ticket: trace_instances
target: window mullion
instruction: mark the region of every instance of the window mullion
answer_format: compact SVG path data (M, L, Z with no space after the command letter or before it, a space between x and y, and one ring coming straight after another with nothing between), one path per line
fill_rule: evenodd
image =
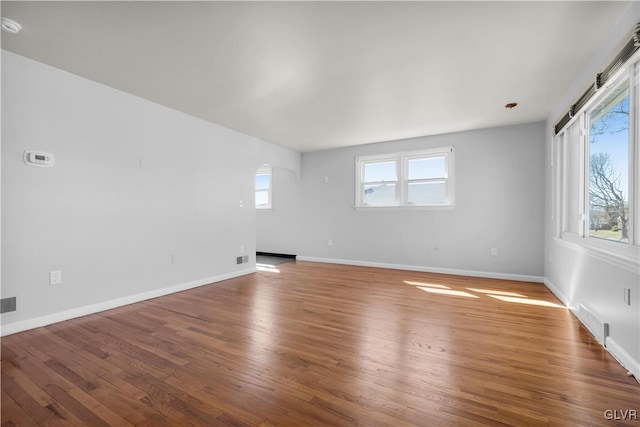
M361 181L359 190L358 201L359 199L359 204L364 204L364 194L365 186L366 184L364 183L365 177L365 162L360 162L359 165L359 178Z
M634 245L640 244L640 186L637 182L640 178L640 130L638 127L640 123L640 108L638 108L638 103L640 99L640 62L637 62L631 66L630 80L629 101L629 179L628 187L629 189L629 199L628 204L629 212L628 216L629 220L628 228L629 244Z
M560 190L559 195L560 199L559 204L560 211L559 220L559 230L558 235L561 237L566 228L566 219L568 202L567 197L567 147L568 132L564 131L563 134L562 145L560 151L560 160L561 170L559 175L560 183Z
M407 159L406 156L399 156L396 161L397 173L397 177L399 181L397 187L398 187L396 203L400 205L407 205L407 199L408 189L407 187L408 169L406 166Z
M564 192L563 187L564 157L563 153L565 137L566 133L556 136L557 140L555 150L556 148L555 168L556 166L556 198L555 202L556 216L555 220L556 222L555 237L562 237L562 229L563 225L562 221L563 215L563 208Z
M578 214L579 222L578 232L580 237L586 237L588 233L587 227L589 222L586 217L589 210L589 148L588 144L590 123L586 112L581 114L580 120L579 137L579 160L580 158L579 175L580 179L579 188L580 189L578 202L579 210Z

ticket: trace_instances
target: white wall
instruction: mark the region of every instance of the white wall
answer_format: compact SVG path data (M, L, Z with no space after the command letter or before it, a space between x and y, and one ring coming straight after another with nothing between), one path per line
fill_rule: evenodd
M299 207L300 199L299 195L300 187L300 172L296 172L289 169L278 167L272 167L272 210L256 210L256 245L258 251L275 253L296 255L299 248L300 211Z
M287 218L299 218L292 222L282 219L277 221L279 204L274 194L274 207L270 220L275 227L258 231L258 246L264 251L277 252L280 248L305 259L345 260L351 262L374 263L437 271L463 272L474 274L485 272L490 276L539 279L543 276L544 144L544 122L427 137L308 153L302 155L302 171L299 192L291 196L299 199L298 203L287 202L287 206L295 206L295 213L287 212ZM456 205L454 209L441 211L409 210L387 212L354 210L355 156L455 146L455 179ZM491 247L498 248L498 257L489 256ZM259 229L267 222L259 218ZM277 180L274 185L274 193L279 191ZM290 178L287 187L296 186ZM333 247L328 247L328 240L333 240Z
M577 78L548 116L546 130L546 158L545 163L546 191L545 230L546 242L545 271L546 283L567 305L575 308L581 303L585 303L598 313L601 318L610 324L610 335L605 342L610 352L640 379L640 277L638 273L607 262L602 259L581 251L577 248L564 245L553 236L557 226L552 216L552 175L551 164L552 126L568 108L594 80L596 73L602 70L611 58L628 39L633 28L640 20L640 3L636 2L629 6L629 11L620 24L613 28L609 37L596 49L596 53ZM623 291L624 287L631 288L632 302L630 306L624 302Z
M18 296L18 312L2 315L3 334L110 306L186 287L253 271L255 244L254 175L259 164L267 163L299 173L300 161L299 154L207 122L8 52L2 51L2 297ZM53 152L56 162L53 168L26 167L22 159L25 148ZM62 270L63 283L59 286L49 286L49 271ZM236 266L241 244L253 263Z

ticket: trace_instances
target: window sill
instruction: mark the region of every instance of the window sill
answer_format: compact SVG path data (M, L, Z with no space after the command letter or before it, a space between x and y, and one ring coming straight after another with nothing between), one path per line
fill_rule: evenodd
M274 209L270 207L268 208L256 208L256 212L270 212Z
M423 205L399 205L397 206L355 206L352 208L356 211L404 211L427 210L435 211L452 210L455 208L455 205L429 205L431 206Z
M578 252L586 254L608 263L627 270L637 274L640 273L640 247L620 244L615 242L581 237L577 235L568 233L564 233L561 238L555 237L554 241L560 245Z

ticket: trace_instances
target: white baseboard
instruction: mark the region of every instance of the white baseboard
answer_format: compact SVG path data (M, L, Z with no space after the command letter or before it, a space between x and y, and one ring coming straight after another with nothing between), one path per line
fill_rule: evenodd
M570 301L552 282L546 278L544 278L544 284L561 302L572 310L574 310L575 309L570 306Z
M5 336L16 333L92 314L119 307L178 292L237 277L253 273L257 271L255 267L224 274L205 278L189 282L149 291L112 300L89 305L59 312L39 317L2 325L0 329L0 336Z
M605 347L608 352L626 369L635 377L638 382L640 382L640 361L636 360L619 345L615 340L610 337L606 337L605 342Z
M640 362L636 360L619 345L614 339L609 336L604 339L604 343L600 343L617 361L635 377L638 382L640 382ZM570 307L569 300L549 279L545 278L544 283L547 288L571 310L574 315L585 327L594 338L600 342L595 334L590 330L588 325L586 325L584 319L580 318L578 307Z
M487 278L521 281L543 283L545 279L541 276L535 276L515 274L490 272L432 267L374 262L354 260L350 260L304 256L297 255L296 261L302 261L338 264L371 267L424 272Z

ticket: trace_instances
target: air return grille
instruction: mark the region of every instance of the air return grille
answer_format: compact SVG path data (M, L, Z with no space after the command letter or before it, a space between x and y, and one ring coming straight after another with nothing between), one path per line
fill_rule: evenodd
M8 297L10 298L6 298L0 299L0 313L6 313L16 311L17 307L17 298L15 297Z

